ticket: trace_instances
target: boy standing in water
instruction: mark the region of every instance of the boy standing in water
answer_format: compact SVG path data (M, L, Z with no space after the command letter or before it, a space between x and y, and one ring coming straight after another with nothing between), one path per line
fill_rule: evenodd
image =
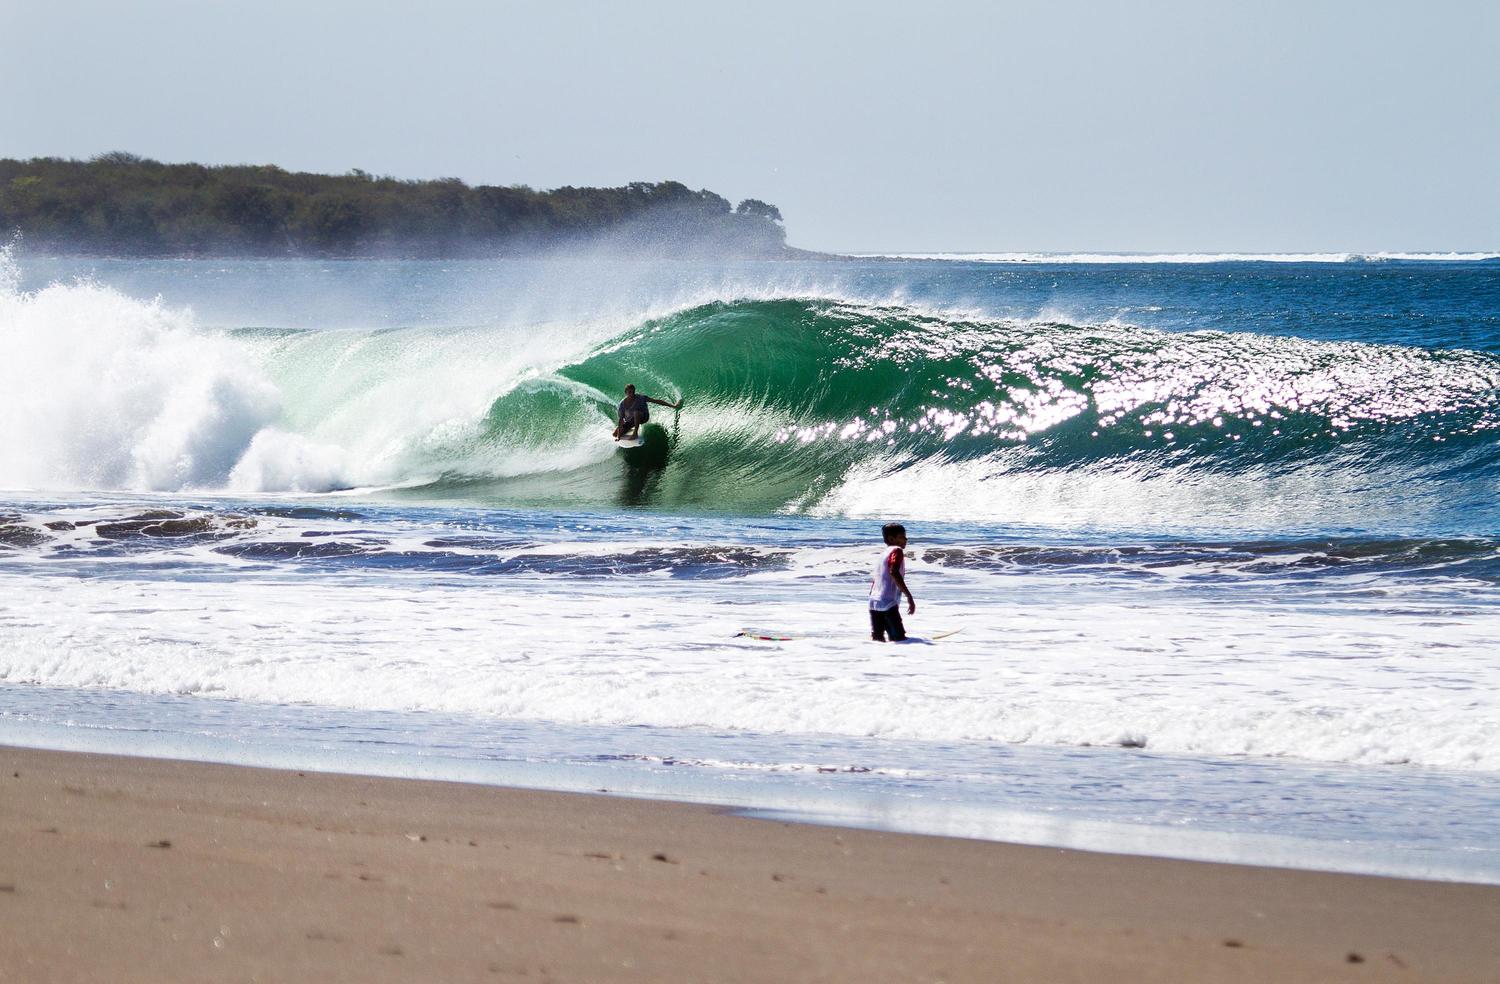
M908 603L907 614L915 614L915 601L904 580L906 531L902 524L890 523L882 526L882 535L886 547L876 568L869 593L869 605L872 640L898 642L907 639L899 608L900 596L904 595Z

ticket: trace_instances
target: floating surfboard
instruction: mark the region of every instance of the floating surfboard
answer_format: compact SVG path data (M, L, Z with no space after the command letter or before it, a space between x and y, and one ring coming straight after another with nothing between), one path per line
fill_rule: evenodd
M621 450L625 450L638 449L644 445L644 438L640 436L615 439L616 446Z
M736 632L736 637L743 637L761 641L791 641L816 638L847 638L847 633L825 632L796 632L774 629L745 627ZM926 636L908 636L908 641L935 641L949 637L962 630L956 628L933 633Z
M747 627L740 630L736 633L736 637L743 637L763 641L787 641L821 637L832 638L836 636L832 633L802 633L766 628L753 628Z

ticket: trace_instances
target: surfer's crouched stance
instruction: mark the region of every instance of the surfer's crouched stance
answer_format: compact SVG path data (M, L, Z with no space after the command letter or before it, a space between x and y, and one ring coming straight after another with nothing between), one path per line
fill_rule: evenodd
M641 394L637 394L633 384L625 387L623 400L618 406L618 424L612 435L615 440L639 437L639 427L649 420L649 403L674 409L680 408L683 402L671 403Z

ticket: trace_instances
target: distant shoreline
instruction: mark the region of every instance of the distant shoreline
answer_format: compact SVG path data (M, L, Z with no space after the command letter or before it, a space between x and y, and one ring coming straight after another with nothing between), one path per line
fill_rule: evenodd
M417 263L554 261L565 262L597 259L623 263L718 261L722 260L771 263L794 262L832 262L868 259L874 262L906 263L919 261L893 257L857 257L845 254L826 253L790 247L774 254L703 254L673 253L636 255L591 247L585 243L570 246L566 244L528 251L409 255L394 253L337 255L333 254L255 254L239 253L141 254L117 251L44 248L37 247L23 236L19 241L18 260L24 256L68 261L249 262L285 263L300 262L352 263L367 262ZM6 243L0 242L0 250L6 249Z
M471 186L457 179L407 181L354 170L342 175L289 172L273 165L168 164L113 152L84 161L58 158L0 159L0 237L18 236L27 249L51 254L135 258L378 258L409 259L496 258L590 251L645 257L821 258L825 255L788 247L780 210L756 198L734 204L708 189L692 190L677 181L636 182L617 188L565 187L542 191L523 186Z

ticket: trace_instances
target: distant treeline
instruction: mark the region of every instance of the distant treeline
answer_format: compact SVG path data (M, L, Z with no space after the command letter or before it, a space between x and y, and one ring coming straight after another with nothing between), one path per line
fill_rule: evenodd
M264 256L451 256L506 255L584 245L694 255L710 250L737 255L788 254L779 209L754 198L735 205L709 190L694 191L679 182L638 182L616 188L560 188L545 192L522 186L470 186L457 179L408 181L353 171L341 176L290 172L274 166L213 166L161 163L116 151L85 161L58 158L0 159L0 239L19 231L26 248L52 252L147 256L243 255Z

